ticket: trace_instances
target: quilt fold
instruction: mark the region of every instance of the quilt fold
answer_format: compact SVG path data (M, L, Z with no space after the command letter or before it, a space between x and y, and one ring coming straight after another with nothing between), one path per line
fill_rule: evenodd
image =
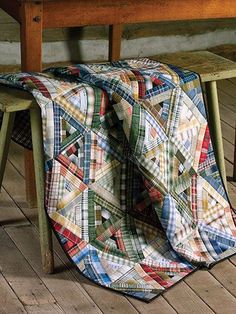
M0 83L27 90L32 93L41 108L45 155L46 189L45 207L59 241L70 258L84 276L101 285L148 302L201 266L208 267L236 252L236 237L235 212L231 207L216 164L207 121L207 116L198 75L189 71L144 58L114 62L110 64L80 64L72 66L48 69L43 73L13 73L0 75ZM24 122L20 130L15 132L15 140L30 148L29 124ZM27 120L27 115L23 112L18 114L18 121Z

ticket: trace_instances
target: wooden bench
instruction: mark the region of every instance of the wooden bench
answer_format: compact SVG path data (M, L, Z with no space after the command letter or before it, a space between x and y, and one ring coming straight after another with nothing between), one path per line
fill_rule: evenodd
M226 175L224 159L224 154L223 143L220 119L219 107L217 91L217 80L227 79L236 77L236 63L220 56L207 51L196 51L194 52L181 52L157 55L150 57L150 58L166 63L173 64L180 67L188 69L199 74L202 82L205 86L209 123L213 145L215 150L216 160L223 179L226 187ZM236 139L235 141L234 167L233 176L234 180L236 180Z
M42 126L40 109L32 95L27 92L11 88L0 86L0 109L3 113L3 118L0 133L0 189L1 187L6 164L15 116L16 112L23 110L30 110L31 129L33 150L35 177L39 226L40 240L43 269L45 273L53 273L53 260L52 237L51 230L45 209L44 202L44 157L42 135Z

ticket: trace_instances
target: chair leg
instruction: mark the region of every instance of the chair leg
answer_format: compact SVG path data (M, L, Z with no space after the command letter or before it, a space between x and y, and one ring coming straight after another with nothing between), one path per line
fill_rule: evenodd
M2 123L0 133L0 191L1 189L2 183L6 164L11 138L12 131L14 123L15 116L15 112L4 112L3 115Z
M42 263L43 269L45 273L52 273L54 266L53 254L52 235L51 229L47 215L45 210L44 199L44 157L42 133L42 126L40 110L39 108L31 108L30 111L32 138L33 152L35 173L36 189L38 209L39 230L40 234L40 243L41 247Z
M213 145L215 152L216 161L226 189L227 189L227 183L225 167L224 158L224 154L223 141L221 128L220 117L218 98L216 81L213 81L205 83L208 108L209 118L210 127L212 132L211 133Z

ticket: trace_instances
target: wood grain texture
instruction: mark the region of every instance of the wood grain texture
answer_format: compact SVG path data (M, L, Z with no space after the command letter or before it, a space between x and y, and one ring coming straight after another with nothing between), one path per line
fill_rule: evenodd
M222 120L232 127L235 128L236 116L234 112L227 106L226 105L222 105L222 103L220 103L220 115L222 116Z
M26 305L25 308L28 314L39 314L43 313L58 314L65 314L64 310L63 312L56 304L49 305L51 306L49 308L48 304L39 304L41 305L35 304L37 305Z
M0 274L0 291L1 309L1 313L27 313L24 308L21 302L20 302L15 294L11 288L9 284L5 279L1 273Z
M199 74L200 74L202 82L207 82L215 80L221 80L236 77L236 62L234 62L225 58L215 54L208 51L195 51L193 52L184 52L170 53L152 56L150 58L166 63L174 64L177 66L188 69Z
M229 19L214 19L206 20L184 21L171 21L153 22L137 24L130 24L124 25L122 37L127 40L146 37L179 35L186 36L191 36L199 34L204 34L208 32L227 30L232 30L236 29L236 19L233 18ZM106 25L91 26L68 28L46 29L43 32L43 42L52 42L74 40L81 40L88 39L86 40L107 39L108 37L108 26ZM20 38L19 23L11 17L4 11L0 8L0 41L19 42Z
M225 262L219 263L213 267L210 271L210 272L224 287L225 288L235 297L236 297L236 284L235 286L236 278L236 271L234 265L228 261L226 260Z
M31 268L27 261L24 258L13 242L10 239L4 230L0 229L0 241L1 249L0 260L0 264L2 268L2 273L7 280L10 284L13 290L17 295L22 304L27 305L37 305L48 304L48 311L57 302L53 296L44 285L40 279ZM58 311L60 309L57 307Z
M229 142L228 140L224 139L223 138L223 143L224 151L226 154L226 158L225 156L226 160L228 160L232 165L233 163L233 159L234 149L234 145Z
M236 186L230 182L228 182L228 192L229 198L231 202L233 208L236 208Z
M221 118L221 125L223 138L227 140L228 142L234 146L235 129L235 128L232 127L227 123L223 120Z
M202 301L200 297L184 282L182 282L165 293L164 298L174 307L177 312L177 313L181 313L204 314L213 314L214 312L209 308L207 304Z
M35 177L37 202L38 214L39 227L40 239L41 255L42 265L43 269L46 274L53 273L54 267L53 253L52 238L52 232L48 217L45 211L45 198L44 187L45 183L44 162L44 154L43 143L42 126L41 111L39 107L30 108L30 117L31 129L33 152Z
M219 101L220 103L224 103L225 106L231 110L236 113L236 110L235 97L233 97L233 96L226 93L221 89L221 82L218 82L218 91ZM236 84L235 85L236 87ZM226 101L228 102L225 102Z
M65 270L57 272L56 276L46 275L43 273L40 261L40 249L38 236L35 227L31 226L23 228L6 228L6 231L35 271L42 280L49 291L53 291L53 294L58 304L63 310L66 313L74 314L80 312L86 314L95 314L102 313L98 307L82 287L79 282L75 281L69 270L64 268L63 264L58 257L55 257L55 266L57 270L63 269Z
M19 226L29 224L25 217L20 210L14 203L13 201L4 189L2 189L0 195L0 209L1 207L0 214L0 221L1 227L16 225L16 224ZM1 269L1 263L0 265L0 271Z
M223 285L219 282L207 271L200 270L195 273L187 278L185 281L202 300L216 313L221 314L232 313L232 309L236 308L236 300L231 293L224 289ZM234 267L234 273L236 270ZM221 301L224 300L224 302Z
M21 25L20 29L21 35L21 71L42 71L42 7L43 7L41 2L31 2L21 1L21 7L20 11L21 21ZM36 207L37 204L34 169L32 151L25 150L26 177L26 188L27 200L30 207Z
M236 255L234 255L234 256L230 258L230 262L234 265L236 266Z
M109 60L110 62L119 60L120 58L121 46L121 42L122 32L123 26L120 24L114 24L109 26Z
M161 0L157 1L143 0L138 0L134 1L130 0L110 1L111 0L96 1L92 0L82 1L73 0L69 1L58 0L56 1L48 1L44 2L44 15L43 28L63 27L69 27L87 25L106 25L132 23L154 21L166 21L198 19L221 18L225 18L236 17L236 8L234 0L225 0L223 6L221 0L193 0L189 1L181 0L169 0L165 1Z
M20 11L21 17L21 25L20 29L21 33L21 67L23 71L42 71L42 23L43 15L42 17L43 10L43 6L41 2L22 2Z

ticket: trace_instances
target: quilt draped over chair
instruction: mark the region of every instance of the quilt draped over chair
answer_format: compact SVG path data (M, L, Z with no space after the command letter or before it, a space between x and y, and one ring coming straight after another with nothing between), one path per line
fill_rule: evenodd
M189 274L199 267L208 266L235 253L236 241L235 212L230 206L215 160L200 83L197 74L169 65L146 59L134 59L106 64L78 65L49 69L43 73L13 73L0 75L0 83L24 89L32 93L41 108L44 142L46 181L46 193L45 206L53 227L63 248L82 274L93 281L101 285L147 301L152 299ZM29 134L14 139L26 146L30 146ZM19 114L18 121L25 117L25 112ZM28 131L26 122L20 132Z

